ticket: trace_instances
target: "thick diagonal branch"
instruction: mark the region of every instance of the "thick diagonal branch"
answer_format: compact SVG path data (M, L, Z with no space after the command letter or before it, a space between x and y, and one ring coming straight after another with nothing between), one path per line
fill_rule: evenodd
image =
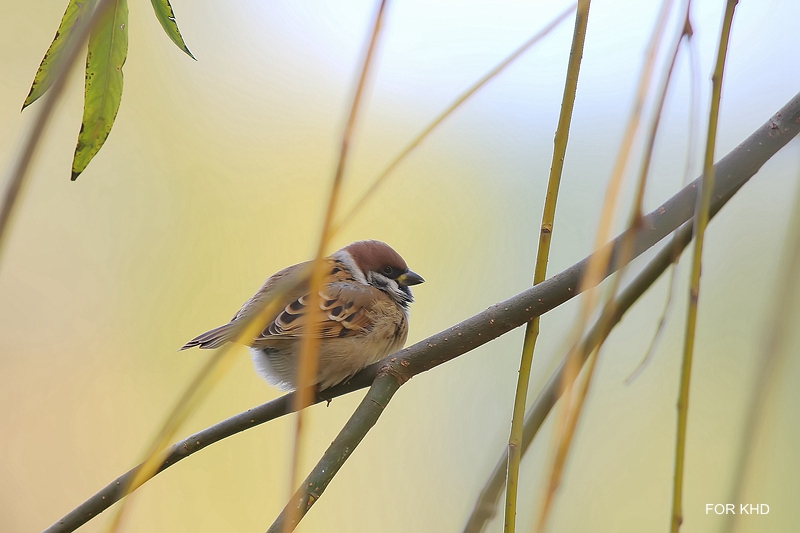
M549 311L574 297L591 255L551 278L452 327L401 351L362 371L350 382L323 392L320 402L368 386L381 368L386 377L381 379L387 384L387 379L403 381L472 350ZM782 109L717 164L712 210L717 210L775 154L800 131L800 94L793 97ZM236 416L201 432L175 445L166 459L162 470L208 445L239 432L287 413L292 400L284 397ZM644 218L644 224L635 230L634 258L679 227L692 217L696 199L698 178ZM120 498L119 485L136 472L135 468L110 484L49 528L46 533L70 532L103 511ZM316 483L312 498L319 496L344 460L338 456L332 462L337 468L325 472L325 479L319 478L316 469L302 486L307 488L309 479ZM607 274L618 270L622 234L608 245L613 247L612 259ZM356 425L348 435L359 442L369 427ZM383 391L389 397L394 386L389 384ZM374 424L371 411L362 415ZM364 402L371 403L377 399L368 396ZM378 398L375 408L383 402Z

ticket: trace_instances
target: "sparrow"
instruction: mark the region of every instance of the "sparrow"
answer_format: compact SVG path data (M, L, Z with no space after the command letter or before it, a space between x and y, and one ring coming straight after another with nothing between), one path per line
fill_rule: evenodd
M201 334L185 344L180 350L191 348L213 349L235 339L243 318L248 317L261 303L273 298L278 298L277 310L267 317L267 325L262 332L248 343L256 371L271 384L285 390L297 389L297 375L302 339L306 333L310 317L317 322L312 329L319 338L319 357L316 384L320 391L347 380L363 368L402 348L407 338L409 325L409 306L414 301L409 287L424 282L423 278L409 269L402 257L387 244L374 240L362 240L348 245L324 259L325 278L318 299L321 311L313 312L308 308L311 261L287 267L268 278L255 295L247 301L228 323Z

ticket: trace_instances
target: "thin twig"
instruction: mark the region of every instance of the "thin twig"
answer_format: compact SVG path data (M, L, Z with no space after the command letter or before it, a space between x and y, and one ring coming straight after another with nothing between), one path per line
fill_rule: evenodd
M111 0L99 0L91 16L82 23L73 34L69 36L60 56L62 60L53 65L53 82L44 97L41 105L14 161L5 180L6 185L0 205L0 261L2 261L4 246L7 240L17 203L24 194L27 172L33 159L46 126L61 95L70 69L87 40L89 35L106 8L111 4Z
M323 313L320 304L320 295L325 275L323 259L334 232L332 226L337 207L350 147L363 97L381 30L388 0L379 0L376 12L367 42L366 50L354 93L347 120L342 135L338 161L332 180L331 188L316 254L313 263L311 280L309 286L307 308L318 314ZM294 397L296 417L295 434L289 480L289 490L293 492L299 466L303 424L303 409L312 404L313 386L318 367L320 339L316 332L320 322L312 318L308 321L307 330L300 345L299 364L297 382L297 393Z
M361 372L349 382L322 392L320 402L367 386L380 368L401 360L412 368L415 374L434 368L498 337L557 307L577 295L576 288L591 258L587 258L543 282L464 321L384 359ZM719 210L762 166L790 140L800 132L800 92L737 147L717 163L717 178L712 203L712 214ZM174 445L172 451L160 467L161 471L215 442L288 413L293 402L290 394L226 420ZM641 254L691 218L696 200L699 180L695 180L645 217L643 226L636 230L635 257ZM45 533L64 533L73 531L109 507L124 495L120 489L134 473L134 469L114 481L47 529ZM529 446L534 434L557 397L561 374L552 377L528 414L523 434L523 450ZM507 459L504 455L498 470L499 484L502 488ZM624 233L608 245L618 251L612 253L612 258L618 256ZM608 274L622 266L612 260ZM689 229L687 238L691 238L691 226L685 226Z
M699 115L698 107L699 103L699 61L697 57L697 47L693 38L693 31L690 19L690 8L687 9L686 27L684 31L686 45L689 49L690 79L690 116L687 140L687 155L685 160L684 173L681 183L682 187L688 183L691 171L694 165L695 141L699 127L697 119ZM644 356L639 364L624 382L629 385L641 374L655 353L658 342L664 330L674 299L675 283L678 272L678 261L679 255L676 248L667 289L667 295L659 321L647 350Z
M552 159L540 229L533 285L545 281L558 194L563 169L583 52L590 5L590 0L581 0L578 4L560 115L556 132ZM520 444L534 351L541 321L536 316L526 327L514 402L511 427L508 445L507 483L504 530L507 533L514 533L516 529L516 513L518 480L521 456Z
M659 46L673 0L664 0L644 58L642 71L637 86L635 98L606 191L594 246L595 250L602 251L597 256L597 262L590 266L585 283L589 288L598 285L597 279L602 276L608 263L607 249L603 246L608 237L616 208L616 202L633 145L633 141L639 126L654 68ZM590 290L582 305L577 329L578 336L583 329L594 306L593 290Z
M680 49L680 45L683 39L691 36L690 12L691 8L691 0L686 0L681 26L670 49L669 60L657 92L657 97L649 130L644 154L636 186L636 191L634 197L634 206L629 223L630 227L640 224L643 214L643 206L646 187L655 146L656 139L665 103L667 93ZM687 164L685 176L689 168Z
M689 394L699 295L703 247L705 230L709 219L709 211L715 179L714 156L719 109L725 62L734 11L738 0L728 0L725 11L714 72L712 78L712 93L709 116L703 176L695 217L695 242L693 254L691 280L678 403L678 409L671 526L672 533L678 533L683 520L682 507L682 496Z
M356 201L354 205L334 226L332 232L336 233L354 218L358 211L365 205L367 200L380 188L389 176L407 156L449 116L480 89L498 75L536 43L546 36L568 17L576 7L577 2L566 9L537 34L532 37L491 70L473 85L461 94L438 116L419 133L390 163L374 180L365 193Z

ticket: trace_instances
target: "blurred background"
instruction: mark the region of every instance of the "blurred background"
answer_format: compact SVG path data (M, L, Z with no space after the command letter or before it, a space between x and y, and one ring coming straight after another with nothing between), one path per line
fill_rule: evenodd
M227 320L275 270L312 257L352 84L374 3L363 0L290 2L171 0L183 35L197 62L184 55L164 35L147 1L130 2L130 44L121 109L107 144L76 183L68 180L82 110L83 68L75 68L39 151L0 266L0 531L39 532L136 463L175 401L210 353L177 350L186 340ZM364 237L388 241L428 282L416 288L409 343L418 341L530 286L537 235L573 25L570 18L451 117L404 163L355 220L336 237L333 249ZM507 441L523 331L518 330L407 383L304 521L299 532L458 532ZM721 531L723 519L705 513L706 503L727 503L755 373L774 305L775 281L800 168L800 147L796 139L766 165L710 225L706 248L689 420L683 533ZM633 532L666 530L670 519L676 403L687 291L688 260L683 259L672 313L655 357L633 384L623 384L645 354L667 295L666 276L632 309L604 349L548 530L552 531ZM461 2L436 0L392 3L374 81L354 145L342 203L348 207L385 164L452 99L568 6L568 2ZM555 274L588 254L658 2L597 0L593 3L548 272ZM224 440L159 475L135 494L124 531L264 531L286 502L293 421L289 416ZM717 157L731 150L800 90L800 71L791 60L800 46L800 4L789 0L742 1L735 16L721 109ZM767 503L770 515L742 517L739 531L786 532L800 521L800 426L796 414L800 360L789 357L772 383L742 503ZM6 2L0 22L0 167L7 170L35 111L18 112L66 6L66 1ZM647 194L648 211L681 188L690 120L688 56L682 52L667 101ZM237 363L179 432L182 437L279 395L253 372L246 350L239 350ZM522 462L519 531L528 531L538 515L550 454L552 426L548 421ZM308 472L363 396L362 391L310 409L301 472ZM533 368L531 401L563 355L577 301L545 315ZM701 67L701 139L724 1L695 0L692 15ZM99 532L109 520L104 515L80 529ZM704 142L698 141L692 179L697 175ZM629 213L629 189L619 211L620 224ZM488 529L502 530L502 515ZM666 43L678 27L672 18Z

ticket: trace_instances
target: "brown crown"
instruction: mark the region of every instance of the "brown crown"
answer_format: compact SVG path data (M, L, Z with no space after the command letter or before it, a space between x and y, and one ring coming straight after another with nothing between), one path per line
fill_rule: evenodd
M400 272L404 272L408 270L407 264L399 254L387 244L380 241L372 240L364 240L352 243L344 248L353 258L356 264L361 270L365 274L370 271L380 272L386 266L392 267L399 270Z

